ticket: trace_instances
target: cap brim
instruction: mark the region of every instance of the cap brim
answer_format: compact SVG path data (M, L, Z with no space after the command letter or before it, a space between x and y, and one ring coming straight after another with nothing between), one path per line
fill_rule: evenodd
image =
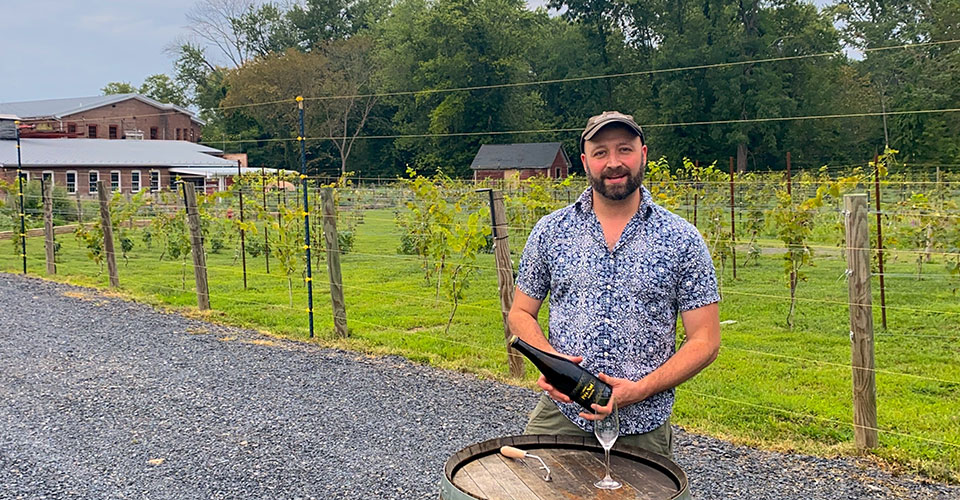
M603 128L614 123L619 123L624 125L631 130L632 130L641 138L641 142L645 144L645 139L642 130L636 124L622 118L616 117L612 117L596 123L591 129L582 134L580 141L580 149L582 154L584 151L584 145L586 141L590 140Z

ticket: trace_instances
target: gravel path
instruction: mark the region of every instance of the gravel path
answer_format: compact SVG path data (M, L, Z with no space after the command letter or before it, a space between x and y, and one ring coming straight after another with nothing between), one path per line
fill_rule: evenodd
M343 498L396 499L437 498L441 466L454 451L481 440L518 433L538 397L533 391L413 364L396 357L377 358L267 338L250 331L217 326L158 311L144 305L100 296L94 291L0 273L0 498ZM911 477L897 477L845 460L816 458L759 451L680 431L676 461L688 472L697 499L803 499L960 498L960 487L926 483Z

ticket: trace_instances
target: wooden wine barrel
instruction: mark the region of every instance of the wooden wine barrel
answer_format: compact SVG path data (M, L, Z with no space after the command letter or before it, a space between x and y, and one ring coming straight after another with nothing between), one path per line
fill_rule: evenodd
M615 444L611 452L611 476L624 485L618 490L598 490L593 484L604 475L604 453L596 439L576 436L523 435L493 439L472 445L456 453L446 462L441 483L441 499L446 500L529 500L578 499L634 499L657 500L690 498L686 474L673 462L657 454L635 447ZM540 462L533 458L517 460L500 455L501 446L513 446L540 457L551 471L551 481L546 482Z

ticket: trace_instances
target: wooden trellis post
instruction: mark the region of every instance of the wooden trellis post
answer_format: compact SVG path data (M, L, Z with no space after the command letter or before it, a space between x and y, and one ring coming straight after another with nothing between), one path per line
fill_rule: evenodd
M237 177L235 183L237 187L239 202L240 239L241 249L242 273L244 290L247 290L247 274L245 244L244 214L243 193L243 184L241 164L241 160L237 159Z
M513 268L510 257L508 234L504 200L502 191L489 189L479 189L488 193L490 206L495 258L497 269L497 276L505 340L509 340L512 335L509 324L508 319L514 296L514 283ZM521 378L524 374L524 365L522 355L514 349L507 347L508 363L511 376Z
M114 244L112 232L112 226L109 208L109 202L110 184L105 180L99 180L97 183L97 192L100 206L101 224L104 240L104 250L107 262L110 286L114 288L119 288L119 280L115 257Z
M848 290L850 327L852 358L854 435L856 447L861 450L875 448L878 442L877 433L877 425L873 322L870 284L871 276L871 265L869 251L867 200L865 194L844 195L844 205L846 225Z
M265 221L264 224L264 253L265 257L266 273L270 274L269 258L270 248L268 234L269 223ZM267 180L263 166L261 166L261 179L262 201L264 213L269 214L268 210L266 194L266 184Z
M336 224L336 213L333 188L327 187L321 189L323 207L323 229L327 258L328 275L330 281L331 299L333 310L335 330L340 338L346 338L348 334L340 264L340 252Z
M201 311L210 309L208 286L204 248L200 216L198 210L194 185L190 182L184 182L183 185L187 219L191 235L191 251L193 260L198 307Z
M52 182L47 182L41 179L44 216L45 249L46 253L46 270L47 274L56 274L54 228L52 214Z

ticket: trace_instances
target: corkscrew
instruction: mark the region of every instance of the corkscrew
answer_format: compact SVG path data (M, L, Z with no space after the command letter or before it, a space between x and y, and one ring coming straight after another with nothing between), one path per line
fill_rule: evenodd
M543 478L545 482L550 482L552 479L550 470L541 458L535 455L530 454L523 450L509 446L504 446L500 448L501 454L510 458L519 459L527 458L527 457L535 459L539 461L542 469L546 471L544 478Z

